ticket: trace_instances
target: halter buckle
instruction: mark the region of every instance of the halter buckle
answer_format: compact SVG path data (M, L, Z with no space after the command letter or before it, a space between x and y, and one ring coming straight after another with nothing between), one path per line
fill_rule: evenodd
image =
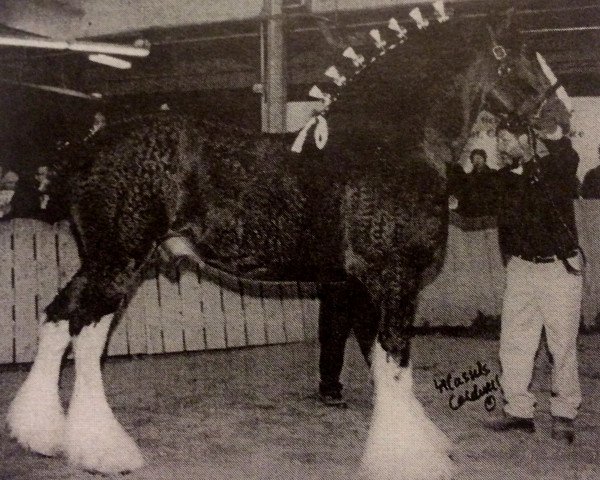
M492 52L496 60L500 61L504 60L507 56L507 54L506 50L503 46L499 45L495 45L492 49Z

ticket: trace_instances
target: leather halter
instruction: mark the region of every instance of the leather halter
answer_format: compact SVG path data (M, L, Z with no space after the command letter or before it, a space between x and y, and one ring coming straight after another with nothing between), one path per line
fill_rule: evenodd
M504 122L511 124L522 130L527 130L531 125L530 119L531 115L535 114L543 104L561 85L558 81L548 87L533 97L526 96L518 106L508 105L502 100L502 92L497 90L503 80L514 73L509 61L508 49L497 41L496 36L490 25L487 26L492 45L491 48L491 53L497 63L497 79L492 83L484 94L484 101L487 101L489 96L495 92L496 100L500 103L503 110ZM535 89L535 87L530 83L530 88Z

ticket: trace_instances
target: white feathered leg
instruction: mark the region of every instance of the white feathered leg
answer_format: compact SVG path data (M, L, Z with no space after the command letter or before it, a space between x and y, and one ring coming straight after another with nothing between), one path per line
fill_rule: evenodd
M88 470L109 474L132 471L143 466L144 460L136 444L116 419L106 399L101 374L100 361L113 315L107 315L97 324L84 327L74 341L75 365L76 375L74 388L68 413L66 431L66 450L69 461Z
M448 455L450 442L444 433L435 426L425 413L423 407L413 394L412 367L400 368L392 357L388 357L378 340L372 351L372 365L375 387L374 410L361 467L360 478L373 480L447 480L452 478L453 464Z
M61 321L56 323L52 322L43 323L40 327L39 344L34 363L26 380L19 390L9 408L7 416L7 422L10 433L21 445L43 455L53 456L63 449L65 421L64 411L60 402L58 384L62 357L70 341L67 321Z

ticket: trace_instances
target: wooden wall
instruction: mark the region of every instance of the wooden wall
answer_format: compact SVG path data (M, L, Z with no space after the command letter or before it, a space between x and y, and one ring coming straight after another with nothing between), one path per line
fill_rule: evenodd
M108 355L149 354L228 348L312 340L317 337L318 303L314 286L309 284L287 284L269 290L233 292L220 284L202 278L200 272L186 269L179 272L179 277L173 282L160 272L152 272L139 289L111 337L108 347ZM0 363L27 362L32 360L36 350L38 323L44 308L77 270L79 262L75 243L67 223L52 225L29 219L18 219L0 223Z

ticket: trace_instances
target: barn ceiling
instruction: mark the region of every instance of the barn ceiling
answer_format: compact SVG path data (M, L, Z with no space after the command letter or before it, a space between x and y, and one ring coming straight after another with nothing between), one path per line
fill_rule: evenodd
M249 89L260 80L260 37L262 0L164 0L160 2L153 0L5 0L0 3L0 35L23 35L29 33L56 38L82 38L127 43L143 38L152 43L150 57L133 60L132 70L118 70L89 62L85 54L9 47L0 47L1 78L19 82L34 82L61 86L87 92L100 91L105 97L144 94L150 95L211 90ZM518 21L530 44L545 55L561 79L577 93L600 92L600 4L595 0L466 1L447 2L459 17L480 22L491 9L509 5L516 7ZM420 2L401 0L312 0L303 8L290 8L286 17L288 73L291 94L296 96L295 86L319 81L323 70L339 52L327 42L320 28L319 18L326 18L335 35L350 39L356 46L369 41L366 35L369 29L385 22L391 15L405 19L410 8ZM290 4L302 3L301 0L285 1Z
M261 0L221 0L217 1L177 0L158 2L154 0L4 0L0 2L0 35L41 35L56 38L81 38L123 43L144 39L151 42L151 54L146 58L132 60L133 69L120 70L89 62L83 53L0 46L0 81L38 83L62 87L84 92L100 92L106 98L130 95L160 95L215 90L243 90L250 92L252 86L261 81ZM449 1L456 16L468 20L466 26L484 20L489 11L507 4L517 9L516 18L529 43L544 54L557 74L574 94L600 94L600 4L595 0L553 0L491 1ZM368 29L385 24L390 15L408 20L408 11L416 3L403 0L311 0L306 7L287 9L286 24L288 79L292 98L303 95L304 85L322 80L322 71L339 55L339 49L331 45L322 29L325 23L336 38L341 37L357 46L370 42L367 35ZM285 1L290 5L303 0Z
M128 71L91 63L83 53L0 46L0 161L23 172L47 161L47 148L59 138L76 138L86 133L95 110L101 108L109 115L157 108L163 102L196 115L219 114L231 121L253 128L260 124L260 96L253 92L253 86L261 81L261 46L262 0L0 0L0 36L38 36L69 40L80 39L131 44L140 38L151 42L150 56L131 60L134 66ZM600 95L600 3L596 0L460 0L447 3L468 28L484 21L490 10L508 6L515 7L517 21L533 48L543 53L570 93L576 95ZM371 43L367 33L372 27L384 27L390 16L407 21L410 8L421 1L384 0L283 0L289 4L305 3L305 7L288 9L285 16L288 95L290 100L305 99L309 85L324 80L322 73L332 62L339 62L340 47L331 45L331 39L342 39L360 50L362 45ZM101 92L105 100L101 107L89 100L14 85L22 82L47 85L83 92Z

